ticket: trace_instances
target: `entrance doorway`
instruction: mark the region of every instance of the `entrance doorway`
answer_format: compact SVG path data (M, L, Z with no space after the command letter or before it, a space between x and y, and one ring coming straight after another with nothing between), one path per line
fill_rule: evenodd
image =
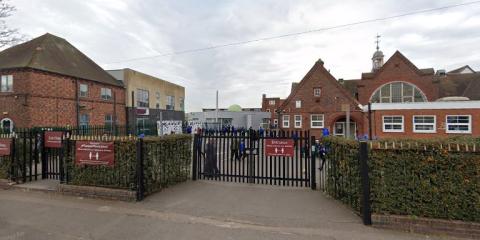
M12 120L8 118L5 118L0 121L0 132L7 133L11 133L13 130L14 125Z
M334 134L335 136L339 136L346 137L347 132L346 127L347 126L346 121L345 119L342 119L334 123ZM357 127L356 123L352 121L350 121L350 129L349 138L355 139L354 138L356 137Z

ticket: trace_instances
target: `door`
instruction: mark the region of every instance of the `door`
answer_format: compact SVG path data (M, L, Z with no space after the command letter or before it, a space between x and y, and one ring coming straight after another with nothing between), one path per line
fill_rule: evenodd
M340 136L345 137L346 135L346 122L336 122L334 126L334 135L336 136ZM350 138L355 138L356 136L356 124L355 122L351 122L350 125Z

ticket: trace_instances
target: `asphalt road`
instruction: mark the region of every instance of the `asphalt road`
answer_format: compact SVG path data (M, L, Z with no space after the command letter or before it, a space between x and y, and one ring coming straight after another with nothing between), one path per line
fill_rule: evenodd
M448 239L441 237L434 237L372 228L362 225L360 219L347 208L317 191L312 191L306 188L295 188L215 182L198 181L181 184L148 197L143 202L130 203L88 199L36 192L25 192L18 190L0 190L0 240L30 239L34 240L103 239L130 239L134 240L153 239L249 239L302 239L331 240L335 239L376 240Z

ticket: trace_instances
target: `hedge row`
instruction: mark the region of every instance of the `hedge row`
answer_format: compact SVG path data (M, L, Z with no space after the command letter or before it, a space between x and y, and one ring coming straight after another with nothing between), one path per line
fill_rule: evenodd
M191 152L191 135L170 135L161 137L149 137L144 139L143 149L144 163L143 167L144 177L145 194L147 195L179 182L186 181L190 176ZM78 166L74 164L74 149L72 149L67 160L68 165L67 178L68 184L125 189L137 191L137 141L126 140L128 141L115 141L115 163L113 167L105 166Z
M459 151L455 147L448 151L447 145L468 144L477 144L478 139L459 138L446 140L401 140L405 144L410 143L411 148L395 149L370 149L369 156L370 179L372 211L378 214L393 214L480 222L480 153L463 150ZM327 147L327 162L325 170L326 182L324 189L331 196L349 205L356 211L360 211L359 201L361 194L361 190L359 174L358 142L334 137L323 138L323 142ZM385 140L381 143L390 142L393 140Z
M326 181L324 186L324 191L334 198L339 200L348 205L353 209L359 212L360 210L360 192L361 188L359 166L358 151L359 145L357 141L349 140L343 138L331 137L327 137L322 140L327 149L326 157L328 160L323 170L326 175Z
M425 217L473 221L480 222L480 154L471 152L458 152L436 149L417 149L387 150L375 149L371 151L369 164L370 168L371 194L372 208L375 213L388 214L411 215Z
M136 153L136 141L115 141L114 147L115 153L115 157L114 166L92 166L86 165L80 166L76 165L74 160L75 156L75 145L74 141L70 141L70 152L66 158L67 170L66 174L67 184L75 185L114 188L132 190L136 190L137 184L136 170L137 166Z
M144 142L144 178L145 194L147 195L158 191L164 188L189 179L191 175L191 147L192 139L191 135L170 135L162 137L156 137L146 138Z
M0 157L0 179L10 179L10 172L11 164L11 160L10 156L4 156Z

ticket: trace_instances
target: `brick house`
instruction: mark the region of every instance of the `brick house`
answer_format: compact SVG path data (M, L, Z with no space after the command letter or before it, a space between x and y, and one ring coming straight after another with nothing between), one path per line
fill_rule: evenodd
M363 73L360 79L346 80L341 79L337 80L325 69L323 61L319 60L299 83L294 85L290 94L280 106L275 106L280 112L279 120L280 128L291 130L311 130L313 136L321 136L323 129L328 129L331 134L340 136L363 137L371 133L372 137L418 137L425 138L441 136L462 135L469 135L480 136L480 115L480 82L480 74L467 66L448 72L441 70L435 72L433 68L419 69L408 59L397 50L384 64L383 53L377 48L372 59L372 72ZM270 98L263 94L262 101L262 109L268 109ZM371 109L372 122L370 127L368 103L371 103Z
M64 39L58 37L51 34L46 34L29 41L12 47L0 52L0 124L3 129L13 129L13 127L61 126L111 125L115 122L120 125L125 124L125 90L121 84L94 62Z

